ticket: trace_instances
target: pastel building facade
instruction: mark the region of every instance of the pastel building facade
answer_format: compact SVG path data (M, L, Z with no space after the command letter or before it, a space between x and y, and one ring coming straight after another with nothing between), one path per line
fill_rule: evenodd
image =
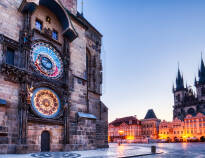
M201 113L198 113L196 116L188 115L185 117L184 121L182 121L177 118L172 121L173 122L162 121L159 126L159 139L161 139L168 142L177 142L196 141L205 141L205 115Z
M110 123L109 126L108 130L109 142L116 142L124 140L122 141L126 142L140 142L142 140L141 131L141 121L140 121L134 116L128 116L130 117L119 118Z
M158 137L158 133L160 120L158 119L157 118L153 110L151 108L147 113L144 119L140 120L137 119L136 116L125 117L123 118L119 118L115 120L110 123L109 122L108 135L109 142L117 142L121 141L126 142L147 143L150 140L157 139Z
M155 114L153 110L151 109L149 109L144 119L141 120L141 123L142 135L144 138L157 139L158 137L159 125L161 120L158 119Z

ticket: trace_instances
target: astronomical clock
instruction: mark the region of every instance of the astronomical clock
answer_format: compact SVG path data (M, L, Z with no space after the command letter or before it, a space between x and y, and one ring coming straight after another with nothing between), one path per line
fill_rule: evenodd
M64 64L59 52L54 46L45 41L34 41L32 45L31 44L30 57L30 66L33 73L37 75L37 80L34 80L34 85L30 87L30 93L29 97L30 103L30 113L33 118L47 119L48 121L52 119L59 119L61 115L64 102L63 97L62 88L61 91L59 87L60 83L58 82L63 83L64 80L62 80L64 75Z
M31 99L32 105L32 110L39 116L45 118L54 118L58 115L61 108L61 105L60 100L58 96L53 90L43 87L35 89Z
M63 72L63 63L59 54L56 50L55 48L54 48L50 45L44 42L36 42L36 43L32 45L31 57L31 61L34 69L42 75L49 78L53 79L57 79L61 77Z

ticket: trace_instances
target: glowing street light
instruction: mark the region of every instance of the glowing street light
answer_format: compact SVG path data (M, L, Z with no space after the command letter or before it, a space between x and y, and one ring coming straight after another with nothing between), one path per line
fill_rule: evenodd
M119 130L118 132L121 137L120 137L121 139L121 144L122 142L122 136L124 135L124 131L123 130ZM120 144L120 143L118 144L119 146Z

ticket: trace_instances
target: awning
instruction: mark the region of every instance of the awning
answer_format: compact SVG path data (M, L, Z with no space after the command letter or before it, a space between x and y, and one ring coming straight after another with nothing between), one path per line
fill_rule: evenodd
M5 102L7 101L0 98L0 105L6 105L7 102Z
M96 116L95 116L92 114L79 112L77 114L78 118L84 118L96 120L97 119Z

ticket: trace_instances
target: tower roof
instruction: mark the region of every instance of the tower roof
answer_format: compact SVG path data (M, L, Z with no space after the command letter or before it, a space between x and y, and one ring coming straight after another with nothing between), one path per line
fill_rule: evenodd
M201 61L200 70L198 71L199 83L201 84L205 84L205 68L203 59L201 56Z
M127 116L129 117L118 118L110 123L108 124L111 125L116 126L116 127L121 125L123 123L127 124L128 125L129 125L129 121L132 121L132 125L136 124L134 125L136 125L140 123L140 122L136 117L132 116Z
M180 90L184 89L184 80L179 68L178 67L178 71L176 81L176 90Z
M157 118L153 110L154 109L149 109L146 114L145 118L143 119L148 119Z

